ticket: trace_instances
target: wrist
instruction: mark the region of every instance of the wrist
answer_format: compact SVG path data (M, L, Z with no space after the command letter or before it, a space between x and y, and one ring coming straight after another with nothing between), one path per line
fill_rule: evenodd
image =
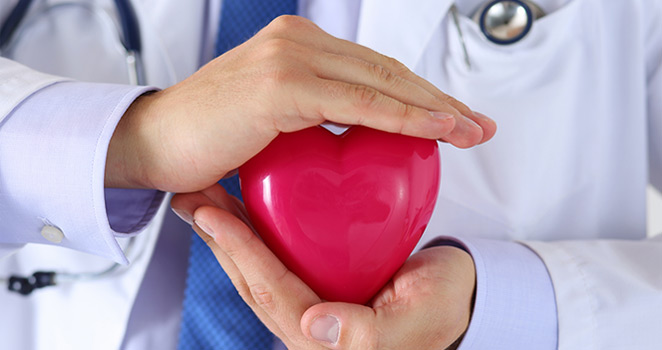
M109 144L106 162L104 185L108 188L128 188L139 189L156 188L150 178L155 163L150 140L154 132L150 115L155 100L152 91L138 97L127 109L117 125Z
M488 348L509 349L530 348L530 344L539 344L541 348L556 348L557 340L557 327L556 308L553 285L543 262L533 251L521 244L515 242L476 238L439 237L435 242L455 241L468 251L473 259L476 272L476 284L470 323L463 339L461 348Z
M454 343L448 346L445 350L455 350L459 348L467 332L474 311L476 296L476 288L477 282L475 261L474 261L473 257L465 245L459 241L446 238L438 238L425 245L422 249L427 249L437 247L443 247L449 250L447 252L452 252L462 257L463 258L457 261L464 261L464 273L468 275L472 276L473 282L471 290L471 298L469 304L468 313L469 319L467 323L463 325L463 329L461 333L457 338Z

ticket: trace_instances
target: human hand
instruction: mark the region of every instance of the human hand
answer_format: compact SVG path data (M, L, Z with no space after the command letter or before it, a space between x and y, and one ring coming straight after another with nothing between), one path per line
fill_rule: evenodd
M448 246L425 249L411 256L393 278L366 306L339 302L324 302L295 275L284 266L252 231L243 204L229 194L218 184L200 192L175 195L171 204L176 211L195 218L194 229L209 246L243 298L267 327L282 340L289 349L444 349L454 343L466 330L471 314L472 297L475 286L475 270L472 259L464 250Z
M474 146L491 138L496 130L495 122L482 115L474 113L460 102L448 96L395 60L353 43L332 37L308 20L294 16L281 16L248 41L214 60L187 79L167 89L140 97L129 108L118 125L110 143L106 165L106 187L151 188L174 192L191 192L206 188L256 154L281 132L292 132L329 121L344 124L358 124L385 131L432 139L441 139L462 148Z

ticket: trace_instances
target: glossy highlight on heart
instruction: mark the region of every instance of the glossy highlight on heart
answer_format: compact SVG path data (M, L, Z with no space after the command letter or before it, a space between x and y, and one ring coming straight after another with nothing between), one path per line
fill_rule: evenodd
M285 265L305 282L324 300L350 302L364 304L376 294L402 265L418 242L432 214L440 183L440 162L437 141L387 133L355 125L339 136L321 127L315 127L292 133L282 133L262 151L239 169L242 193L249 216L256 230L267 245Z

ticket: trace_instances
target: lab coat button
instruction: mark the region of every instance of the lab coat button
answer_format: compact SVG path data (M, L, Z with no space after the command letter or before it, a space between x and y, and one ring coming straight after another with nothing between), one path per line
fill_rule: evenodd
M64 235L62 231L58 228L54 226L49 225L45 225L41 230L41 234L44 238L53 243L61 243L64 237Z

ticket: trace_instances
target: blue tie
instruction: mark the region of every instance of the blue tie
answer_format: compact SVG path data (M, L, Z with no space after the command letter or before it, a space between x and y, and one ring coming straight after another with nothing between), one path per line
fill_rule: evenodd
M273 336L243 301L207 246L195 233L191 242L187 284L185 292L178 349L182 350L193 349L260 350L272 348ZM223 0L221 18L216 48L217 54L221 54L244 42L277 16L284 14L296 14L296 0ZM238 178L234 177L218 182L226 188L228 193L241 199Z

